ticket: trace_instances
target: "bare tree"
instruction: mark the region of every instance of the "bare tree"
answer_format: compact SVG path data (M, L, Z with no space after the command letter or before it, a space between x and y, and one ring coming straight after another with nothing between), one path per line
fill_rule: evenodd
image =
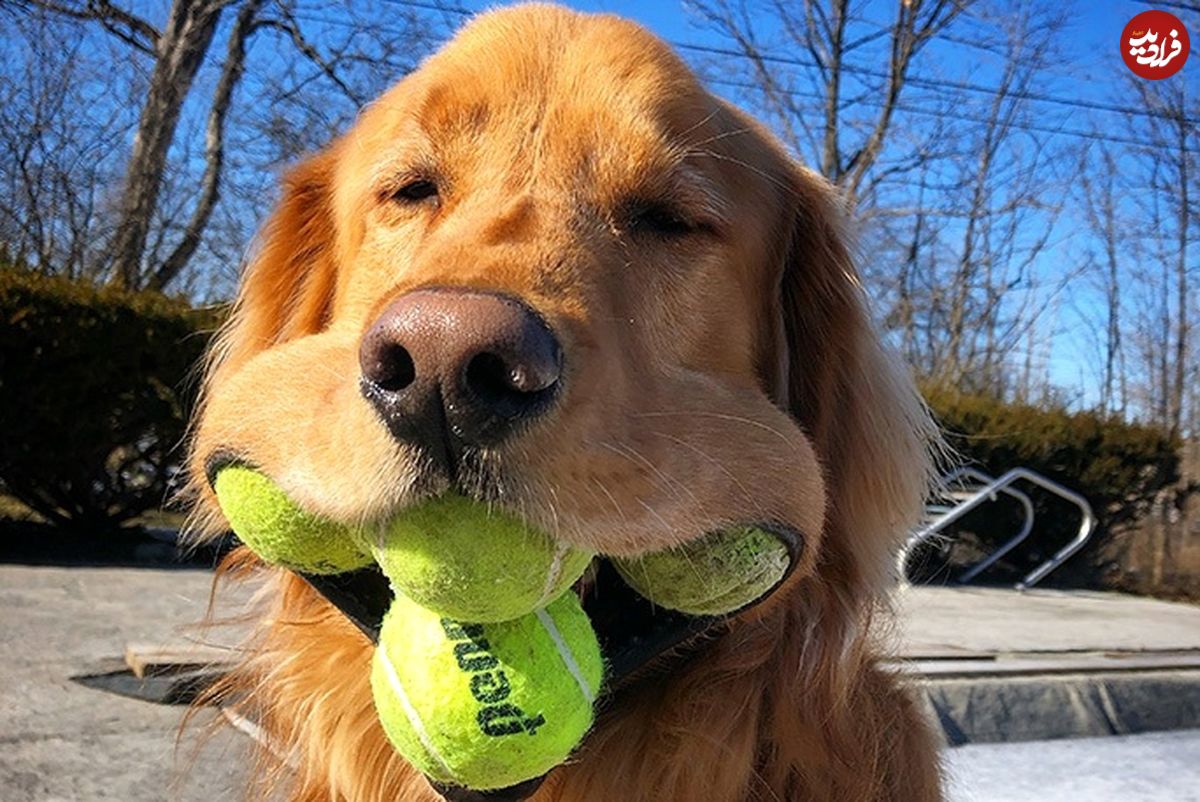
M149 74L115 212L114 234L108 244L107 281L130 288L163 289L176 280L195 256L221 196L228 169L226 151L228 121L238 88L244 77L250 40L260 31L269 31L289 45L292 55L285 59L284 72L296 72L295 62L302 61L315 67L317 82L308 74L300 85L282 86L268 80L262 84L316 108L327 104L315 99L317 93L333 91L355 109L368 97L353 85L368 64L377 74L397 61L376 59L381 50L403 50L409 54L408 66L432 44L431 26L412 25L414 15L392 14L387 25L346 15L326 21L319 17L312 27L352 26L343 36L325 36L343 43L332 55L307 34L299 12L290 0L173 0L162 27L107 0L0 0L0 6L53 16L103 30L149 66ZM153 231L173 169L171 148L178 148L181 121L205 65L211 63L216 73L213 91L205 106L203 171L191 196L190 212L181 212L187 223ZM227 12L234 15L221 56L212 59L209 54ZM365 49L359 40L365 35L376 42L389 41L395 44Z
M227 42L226 54L208 113L206 129L205 169L201 184L201 191L190 219L177 245L163 261L155 267L144 283L147 288L161 291L181 272L195 252L218 199L224 159L224 141L225 123L232 100L234 91L244 72L247 41L261 23L257 18L265 0L246 0L239 10ZM141 267L118 261L114 275L124 275L121 281L128 284L135 269L138 277L142 275ZM121 240L117 239L117 248L120 255ZM127 182L126 193L133 191ZM130 175L135 172L131 164ZM145 231L142 235L143 251ZM136 147L133 160L137 158Z
M888 140L915 57L930 42L945 32L973 0L907 0L896 4L896 17L890 26L878 29L856 14L849 0L771 0L766 24L752 15L746 0L694 0L690 4L714 30L733 41L750 66L750 77L760 90L766 107L797 151L815 156L812 160L826 177L843 188L848 203L854 207ZM878 71L848 65L851 58L870 47L886 49L886 70ZM869 116L862 115L862 105L846 94L852 78L860 91L879 100ZM785 31L784 42L763 42L758 25ZM815 115L805 97L819 102L819 112ZM780 58L778 52L803 56Z
M120 52L83 53L79 40L68 37L64 26L45 16L0 15L0 21L8 30L6 60L0 74L0 239L6 260L64 276L93 278L102 270L96 246L110 238L106 190L119 175L123 144L134 122L121 103L100 103L104 97L119 100L126 87L102 71Z
M1200 141L1194 125L1188 122L1185 84L1180 82L1175 93L1166 98L1166 109L1173 135L1168 158L1173 169L1173 184L1175 191L1172 196L1175 215L1176 251L1174 265L1177 306L1175 326L1173 385L1170 392L1169 431L1177 436L1182 431L1185 395L1191 370L1190 357L1191 315L1190 272L1197 267L1190 263L1191 231L1196 212L1192 208L1192 182L1196 173L1195 158L1188 148L1191 141Z
M1131 79L1126 86L1140 101L1131 108L1143 113L1128 115L1127 123L1147 144L1128 149L1120 168L1125 178L1126 207L1132 219L1131 247L1137 259L1125 276L1139 311L1131 326L1141 360L1139 397L1144 415L1174 434L1188 434L1186 424L1194 413L1188 409L1190 389L1198 373L1197 354L1193 340L1197 310L1192 289L1195 275L1200 269L1200 124L1200 105L1184 81Z
M1049 300L1064 289L1074 272L1047 269L1047 260L1069 182L1061 145L1031 123L1030 87L1046 65L1054 38L1064 25L1063 15L1046 3L1028 3L993 14L980 5L972 12L976 23L989 26L988 51L998 64L995 84L981 105L978 92L953 99L954 130L936 128L942 151L920 160L912 173L916 192L907 180L877 202L899 199L867 217L873 227L893 232L878 238L885 246L868 251L871 260L884 266L875 270L884 303L884 327L896 332L903 352L920 374L949 386L1001 396L1030 397L1040 392L1031 383L1044 374L1037 365L1049 329L1038 323L1050 307Z
M1101 289L1102 303L1079 299L1075 311L1099 336L1098 405L1108 412L1145 416L1180 434L1200 415L1189 399L1200 370L1195 339L1197 247L1200 236L1200 109L1184 78L1154 82L1131 79L1118 103L1102 104L1069 97L1051 98L1042 88L1064 21L1062 8L1045 0L1014 3L903 1L887 24L872 22L866 6L842 0L692 0L701 24L729 40L731 48L709 48L717 56L708 77L719 88L732 88L771 120L795 151L841 187L860 224L866 267L880 292L883 322L921 373L948 384L1003 395L1037 396L1034 380L1049 381L1043 365L1056 338L1055 316L1073 279L1085 271ZM953 62L954 52L991 63L991 76L985 83L932 79L921 55L933 49L941 66ZM1094 134L1064 124L1082 107L1104 115ZM1068 193L1076 201L1081 227L1058 227ZM1078 146L1097 139L1105 144L1084 158L1063 136ZM1082 242L1087 255L1064 265ZM1070 169L1083 158L1083 177ZM1125 109L1125 126L1111 123ZM1096 397L1080 389L1074 398Z
M1099 408L1103 413L1125 415L1128 407L1127 381L1122 340L1122 277L1126 274L1122 256L1127 246L1125 234L1126 224L1121 218L1118 209L1122 189L1118 183L1119 173L1111 147L1100 147L1091 162L1086 156L1081 165L1080 174L1081 204L1088 224L1102 251L1100 255L1089 253L1087 259L1089 267L1099 280L1103 301L1104 316L1101 361L1103 365L1099 391Z
M949 282L944 322L944 358L928 369L941 380L1000 395L1005 393L1012 354L1025 339L1026 329L1034 324L1047 298L1063 288L1070 273L1039 284L1034 270L1049 244L1068 182L1055 174L1060 155L1044 135L1021 129L1020 124L1029 110L1028 96L1031 83L1042 73L1053 50L1050 46L1066 21L1060 14L1026 7L1004 15L995 22L1005 37L1003 67L987 111L978 124L971 148L978 157L958 162L961 182L969 190L950 208L967 210L955 263Z

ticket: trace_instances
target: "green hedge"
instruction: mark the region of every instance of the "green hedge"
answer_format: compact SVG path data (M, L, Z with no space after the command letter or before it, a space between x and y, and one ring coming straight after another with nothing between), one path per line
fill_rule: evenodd
M1179 442L1157 427L1133 423L1087 411L1071 412L1061 408L1040 408L982 396L966 395L941 388L923 387L924 394L951 447L968 462L996 475L1012 467L1026 466L1082 493L1099 512L1143 499L1177 478Z
M197 366L220 314L190 309L185 303L152 293L131 294L39 275L19 268L0 267L0 490L56 524L90 532L114 529L163 504L181 456L185 424L198 379ZM1057 480L1087 496L1106 527L1132 515L1140 503L1177 477L1178 443L1159 430L1084 412L1037 408L925 386L925 394L952 447L965 461L996 474L1021 464ZM1069 537L1072 511L1055 508L1053 499L1037 497L1045 518L1058 524L1030 539L1032 547L1020 550L1025 563L1038 560ZM994 510L966 521L983 547L1009 530L1011 523ZM1009 569L1019 573L1024 567L1017 559Z
M1054 574L1052 584L1094 584L1102 569L1105 539L1112 527L1139 515L1154 494L1178 478L1180 442L1157 427L1128 422L1089 411L1073 412L1060 408L1041 408L933 387L921 388L959 462L976 466L995 476L1017 466L1028 467L1080 493L1089 500L1101 524L1088 547ZM1015 579L1067 542L1079 524L1076 509L1049 494L1022 484L1036 505L1038 526L1032 536L993 572L996 582ZM961 522L980 551L960 555L962 562L971 562L1012 534L1018 522L1013 509L987 505ZM926 577L938 571L930 569L926 560Z
M113 530L164 502L179 461L187 416L195 387L196 369L215 319L213 315L191 310L185 303L152 293L128 293L40 275L16 267L0 267L0 489L57 525L90 532Z

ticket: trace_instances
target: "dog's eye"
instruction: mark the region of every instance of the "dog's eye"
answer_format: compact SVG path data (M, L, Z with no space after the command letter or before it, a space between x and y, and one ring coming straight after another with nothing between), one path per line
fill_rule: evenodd
M434 181L427 179L416 179L410 181L402 186L391 195L394 200L405 203L418 203L431 200L436 200L439 194L438 186Z
M696 227L677 211L666 204L641 202L631 204L628 214L628 227L632 232L651 234L669 238L682 237L695 231Z

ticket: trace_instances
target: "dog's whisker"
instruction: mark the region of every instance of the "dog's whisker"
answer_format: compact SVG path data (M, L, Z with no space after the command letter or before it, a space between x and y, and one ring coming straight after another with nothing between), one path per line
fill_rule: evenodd
M558 510L559 503L557 489L553 484L545 482L547 489L551 495L551 499L548 505L553 523L553 530L552 534L556 540L562 540L562 530Z
M724 413L719 413L708 411L695 411L689 410L676 412L664 411L656 411L632 413L633 417L706 417L749 425L773 434L785 443L788 447L792 447L792 440L783 432L763 422L740 416Z
M662 527L664 532L671 532L675 530L661 515L654 507L639 497L635 496L635 501L647 511Z
M790 195L799 198L800 194L795 187L784 180L756 166L730 156L709 150L692 151L687 156L706 157L733 164L743 168L767 180Z
M590 477L591 482L600 488L614 508L622 522L626 522L627 518L622 508L606 485L597 477Z
M741 136L753 132L753 128L743 127L718 133L706 139L694 142L687 143L686 147L690 150L698 149L717 141L736 136Z
M716 118L718 114L722 111L720 107L715 108L706 115L680 133L680 138L684 138L689 134L703 127Z
M758 504L753 493L719 460L693 444L673 435L658 431L652 431L653 435L664 438L676 444L693 452L712 465L720 472L728 478L741 493L743 498L752 505Z
M658 477L668 491L672 491L675 499L680 500L685 493L697 506L701 503L692 491L684 484L670 477L655 464L629 445L623 444L615 445L607 443L598 444L648 468L654 475ZM679 488L673 491L672 488Z

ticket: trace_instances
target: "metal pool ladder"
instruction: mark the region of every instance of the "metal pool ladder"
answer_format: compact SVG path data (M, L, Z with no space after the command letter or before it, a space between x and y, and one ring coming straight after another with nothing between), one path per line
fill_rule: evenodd
M1001 493L1016 500L1023 508L1023 521L1017 532L989 555L956 578L962 585L970 582L1027 538L1032 533L1035 519L1034 507L1028 495L1011 485L1024 481L1036 485L1070 502L1080 510L1081 516L1078 532L1067 544L1016 584L1016 590L1024 590L1033 586L1057 568L1085 544L1096 528L1097 520L1087 500L1062 485L1026 468L1013 468L996 479L974 468L963 467L943 477L937 496L926 508L926 514L921 524L911 532L900 552L898 560L898 573L902 580L906 578L907 562L915 548L983 504L995 502Z

